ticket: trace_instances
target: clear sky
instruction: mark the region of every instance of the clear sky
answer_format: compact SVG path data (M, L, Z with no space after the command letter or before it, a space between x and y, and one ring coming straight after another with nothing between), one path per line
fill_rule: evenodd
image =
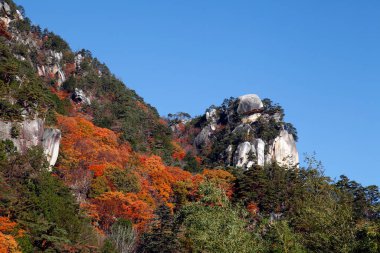
M62 1L40 0L15 0L24 6L27 14L35 24L48 28L66 39L74 50L89 49L131 88L136 90L149 103L155 106L163 116L171 112L184 111L194 115L202 114L210 104L220 104L224 98L250 93L257 93L261 98L268 97L285 107L286 119L297 127L299 134L298 150L301 154L315 152L325 166L326 174L334 178L344 174L365 185L380 183L380 0L359 1L355 0L264 0L260 1L248 0L159 0L107 0L68 0Z

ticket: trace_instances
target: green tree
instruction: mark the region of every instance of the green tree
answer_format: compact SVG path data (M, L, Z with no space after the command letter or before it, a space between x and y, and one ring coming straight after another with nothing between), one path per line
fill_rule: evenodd
M245 214L237 208L232 207L228 199L225 195L223 191L208 183L200 185L200 191L203 197L200 201L186 205L182 208L177 216L177 223L181 224L182 236L180 239L183 248L191 252L260 252L262 247L252 234L246 228L247 224L244 219Z
M175 227L173 215L172 216L171 211L167 205L161 204L155 212L156 217L151 223L149 231L144 234L141 239L141 244L138 251L141 252L151 252L164 253L175 252L179 245L177 238L177 228Z

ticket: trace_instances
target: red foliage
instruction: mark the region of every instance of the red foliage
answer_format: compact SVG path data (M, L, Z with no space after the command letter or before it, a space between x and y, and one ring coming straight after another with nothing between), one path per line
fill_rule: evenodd
M63 171L80 167L88 168L94 171L97 177L98 176L102 175L105 168L108 167L117 167L124 168L131 154L131 147L127 144L119 145L117 136L113 131L103 128L96 127L88 120L78 117L72 117L58 116L58 123L62 131L62 139L61 144L62 158L57 166Z
M14 235L18 236L22 236L23 232L22 230L16 231L16 229L17 223L15 222L10 221L8 217L0 217L0 253L17 252L22 252L18 249L18 245L15 239Z
M259 209L256 203L252 202L248 204L247 207L248 212L255 216L259 211Z
M17 223L15 222L10 221L8 217L0 217L0 232L8 234L13 232L17 225Z
M0 20L0 36L3 36L9 40L13 37L11 35L8 31L6 23L2 20Z
M137 107L138 107L143 110L143 111L147 113L149 111L147 106L143 103L139 101L136 101L136 103Z
M90 206L90 210L95 211L96 215L92 216L94 217L98 223L100 228L104 230L108 230L113 223L118 218L122 218L130 220L135 224L138 229L143 229L146 224L153 216L153 210L148 204L143 201L139 199L137 195L133 193L128 193L124 194L120 192L107 192L94 199L91 201L93 205Z
M50 91L55 94L59 97L59 99L63 100L69 97L70 94L66 91L62 90L58 90L52 87L50 87Z
M81 117L72 117L58 116L58 123L62 131L61 154L57 167L64 176L66 183L74 189L79 188L83 189L91 183L91 173L95 178L105 175L103 185L110 186L100 195L81 205L88 211L96 226L105 231L109 229L113 222L119 218L123 218L131 220L139 230L144 229L153 216L154 209L162 203L174 209L174 203L183 204L179 202L176 194L193 198L197 196L198 185L205 180L209 180L225 190L230 195L232 191L232 182L235 178L229 173L222 170L205 170L202 174L194 175L177 167L167 167L159 156L137 154L133 152L128 144L120 144L116 133L108 129L97 127L89 121ZM137 178L139 187L138 192L121 193L112 182L112 178L107 176L107 172L117 169L123 170L128 167ZM175 151L172 156L180 160L184 157L185 153L181 146L174 142Z
M182 161L186 155L186 152L185 151L177 142L173 141L172 144L174 148L174 151L172 155L172 158L177 160Z

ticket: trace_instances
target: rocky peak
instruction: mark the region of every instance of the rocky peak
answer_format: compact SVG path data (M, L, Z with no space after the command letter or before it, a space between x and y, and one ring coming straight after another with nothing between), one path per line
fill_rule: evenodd
M259 96L255 94L248 94L239 97L226 100L221 106L212 106L206 110L205 114L189 122L188 125L198 129L198 134L195 136L193 144L196 152L212 165L232 166L246 169L255 165L263 166L267 164L275 162L284 167L292 167L297 165L299 161L296 145L295 128L288 123L283 122L284 113L281 106L274 104L268 99L261 100Z

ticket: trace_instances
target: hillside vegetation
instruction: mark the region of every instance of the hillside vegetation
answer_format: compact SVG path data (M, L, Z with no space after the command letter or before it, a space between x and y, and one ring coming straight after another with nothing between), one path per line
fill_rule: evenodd
M95 252L103 253L126 252L350 252L380 252L380 195L378 186L364 186L342 175L338 180L333 180L324 174L323 165L313 156L308 156L305 168L298 165L284 166L273 160L262 164L252 163L248 166L238 167L222 155L227 146L254 140L243 131L238 131L242 118L231 112L237 110L236 99L227 100L219 107L213 107L218 116L217 121L203 116L192 118L185 112L161 118L155 109L111 73L109 69L87 50L72 51L67 42L52 32L31 24L22 7L9 0L4 0L0 6L0 126L9 126L10 133L0 133L8 138L0 138L0 253L17 252ZM284 109L268 100L263 100L262 117L248 125L255 136L269 147L283 130L297 140L296 128L283 121ZM39 145L30 145L24 150L17 149L14 143L22 142L30 137L26 126L37 118L44 122L43 128L56 130L59 135L59 154L54 166L48 164L45 137L38 128L34 137ZM195 140L204 127L215 123L216 131L201 145L196 145Z

